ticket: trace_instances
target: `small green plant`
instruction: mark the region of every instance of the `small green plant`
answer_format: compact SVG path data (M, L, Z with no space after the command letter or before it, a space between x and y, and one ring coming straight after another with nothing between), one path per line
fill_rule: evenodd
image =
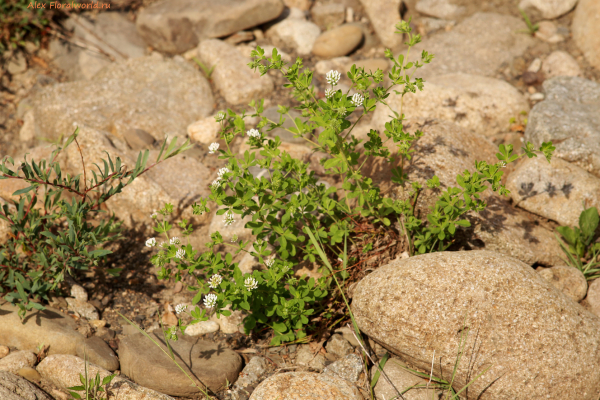
M522 31L522 32L527 33L533 36L539 29L539 23L533 24L531 21L529 17L525 12L524 10L520 9L519 10L519 11L523 19L527 26L527 30Z
M146 167L149 152L140 152L134 169L128 169L119 158L114 159L109 156L101 161L103 168L96 164L97 170L86 171L84 163L83 174L72 176L63 172L57 160L60 153L74 142L79 147L77 139L79 128L64 143L52 152L50 160L30 161L26 159L16 168L13 158L5 157L0 164L0 179L13 179L27 182L28 186L13 193L19 200L13 200L11 204L4 204L0 209L0 218L8 222L10 231L8 241L0 247L0 292L6 300L19 307L19 315L22 319L28 310L45 308L42 303L49 300L48 296L57 289L67 274L71 275L92 268L99 269L99 263L110 251L101 247L120 238L120 223L113 217L101 219L101 205L155 165L190 147L187 142L176 150L176 139L172 140L165 152L166 138L155 164ZM117 274L119 269L106 269L108 274ZM82 162L84 157L79 149Z
M73 399L80 400L106 400L108 391L107 388L116 375L112 374L107 376L102 379L98 371L95 377L90 379L88 375L88 363L86 355L84 353L84 375L80 374L80 379L81 385L68 388L69 392ZM84 392L83 394L75 393L77 392Z
M408 37L406 54L396 57L387 49L385 55L394 65L388 74L391 84L385 86L383 71L368 72L353 65L347 74L352 87L346 92L336 88L342 74L332 70L324 76L328 86L324 98L318 100L313 82L313 72L303 67L302 58L288 67L275 48L269 58L259 46L252 54L254 59L248 66L264 75L273 70L282 73L304 119L290 117L290 107L279 106L280 118L274 121L263 116L264 101L252 101L249 105L253 110L251 115L260 121L255 129L246 130L244 119L246 112L220 111L215 118L221 123L220 142L211 143L209 152L228 162L211 185L211 195L192 205L194 216L209 212L208 200L216 204L226 227L238 219L247 218L246 226L257 240L240 240L236 237L223 237L222 232L214 232L206 245L210 250L200 255L188 242L192 229L187 219L177 223L188 243L168 234L173 227L168 221L174 207L167 205L154 215L155 231L165 239L159 246L156 238L149 239L147 245L158 249L151 262L159 268L159 278L180 280L183 273L194 276L197 283L188 289L196 292L193 303L204 302L204 308L196 307L191 313L193 323L207 319L209 314L230 315L228 308L245 311L244 327L247 334L258 325L271 327L274 333L272 345L305 339L314 313L326 319L332 316L323 300L330 295L331 280L348 278L347 264L340 261L346 256L345 239L352 243L359 226L366 223L392 231L392 221L398 221L407 238L409 255L445 250L452 244L457 228L470 226L465 213L484 210L487 204L479 197L489 188L504 195L509 193L501 183L504 166L523 156L536 157L532 143L524 145L522 155L513 154L513 145L500 145L497 164L477 161L474 172L465 171L457 177L458 187L447 187L425 219L418 218L414 211L419 194L425 190L439 190L440 182L437 175L428 180L426 189L417 182L409 182L407 171L415 151L413 146L423 132L408 133L403 126L404 115L390 108L385 100L393 93L402 97L423 89L424 80L414 76L418 69L432 61L434 56L425 51L410 61L410 49L420 41L420 35L414 35L408 21L402 21L396 25L397 32ZM280 149L281 139L268 137L265 133L283 125L285 116L292 118L295 126L287 130L313 148L328 155L321 163L325 171L340 183L340 187L328 187L321 183L308 164ZM394 199L383 196L379 187L361 170L369 158L379 158L400 164L392 172L392 182L406 188L410 198ZM323 261L313 240L308 240L306 227L313 229L315 237L322 242L328 258L341 269L332 268L329 275L318 280L294 277L293 270L299 263ZM377 106L388 107L392 116L382 133L371 129L362 151L357 147L361 142L351 133L362 118L375 110ZM243 274L230 252L223 257L219 251L223 246L235 253L248 252L264 265L264 269ZM233 153L230 146L236 137L245 135L250 147L241 157ZM549 161L554 148L551 143L543 143L539 149ZM259 166L265 174L258 179L249 170ZM387 141L398 151L393 154L387 146ZM359 114L351 123L352 114ZM318 127L322 132L313 135Z
M567 258L565 261L570 266L577 268L583 273L587 280L595 279L600 277L600 261L598 256L600 255L600 242L592 243L596 237L596 232L600 220L597 207L591 207L581 212L579 219L579 227L573 227L561 226L556 229L562 237L562 241L557 237L560 246Z
M42 7L38 8L29 7L32 2L28 0L6 0L0 1L0 54L10 49L14 49L25 46L25 41L39 41L50 21L54 12L50 7L51 0L38 0L37 3Z
M211 77L214 70L216 66L216 64L209 68L203 63L195 57L192 57L193 61L201 68L205 76L208 80L211 80Z

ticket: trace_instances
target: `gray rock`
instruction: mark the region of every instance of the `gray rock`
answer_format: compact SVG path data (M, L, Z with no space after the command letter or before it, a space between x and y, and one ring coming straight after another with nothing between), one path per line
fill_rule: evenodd
M536 13L545 19L555 19L567 13L573 9L578 0L522 0L519 4L519 8L529 13L533 12Z
M353 329L347 326L343 326L335 330L335 333L340 334L341 334L344 339L349 342L352 346L359 347L360 347L360 344L356 338L354 334Z
M66 390L70 387L81 385L80 376L85 374L86 365L84 360L76 356L59 354L46 357L36 368L43 378L62 390ZM108 400L119 400L123 399L132 400L174 400L172 397L142 386L136 384L117 375L108 386ZM88 362L87 369L88 376L95 377L97 373L102 379L111 374L111 372Z
M508 121L522 111L529 112L529 104L525 97L515 88L507 82L497 79L460 73L432 77L427 80L423 91L418 91L414 94L410 93L403 97L393 95L386 100L390 107L396 111L404 113L407 118L423 117L428 118L436 118L453 122L465 128L472 130L481 135L489 137L493 135L506 132ZM386 107L378 107L373 116L373 123L380 127L390 120L391 111Z
M436 56L432 62L419 69L415 76L428 78L432 76L458 72L475 75L489 76L494 77L502 65L509 63L515 58L523 54L529 46L533 45L534 39L517 31L526 29L525 23L519 18L500 14L479 12L465 19L448 32L441 32L433 35L415 46L411 50L411 54L419 55L424 50Z
M452 376L460 341L464 343L464 353L454 376L455 387L463 388L474 376L490 368L469 387L469 398L492 399L500 398L523 399L559 398L572 399L596 399L600 385L600 335L600 320L557 290L530 267L514 258L488 251L430 253L395 261L379 268L360 281L353 293L352 310L361 330L404 361L420 370L429 371L435 350L434 376ZM577 376L587 376L585 381Z
M581 76L582 72L576 60L569 54L563 51L558 50L551 53L544 61L542 66L542 70L546 79L558 76Z
M195 324L188 326L185 330L185 335L194 337L199 336L218 331L220 327L218 323L214 321L209 320L207 321L202 321Z
M315 399L328 400L363 400L363 397L355 386L345 380L334 375L324 375L307 372L285 372L287 373L276 374L263 381L254 391L249 400L290 400L294 399L301 400Z
M536 214L555 221L564 226L579 226L579 216L583 210L593 206L600 208L600 179L577 166L554 156L549 164L542 154L535 158L522 160L513 172L509 174L505 186L511 191L510 195L515 205Z
M466 10L464 6L460 6L453 4L448 0L420 0L415 4L415 9L421 13L429 16L441 19L448 19L450 20L455 19L463 14Z
M53 399L35 385L16 375L8 372L0 371L0 397L4 400L51 400Z
M82 317L91 320L98 320L99 316L98 312L94 306L87 302L83 301L73 298L66 298L67 303L68 305L68 309L77 313Z
M77 300L79 300L83 302L87 302L88 300L88 295L86 291L81 285L75 284L71 287L71 296Z
M343 357L354 352L354 348L350 344L343 336L338 334L334 334L328 341L326 347L327 352L335 355L339 357Z
M363 39L362 29L355 25L346 24L327 31L321 34L315 41L312 49L312 53L318 56L326 58L344 56L356 49Z
M554 155L574 164L595 175L600 177L600 84L580 77L557 77L544 81L543 86L547 99L535 105L529 115L529 119L525 133L525 140L530 141L537 147L544 142L552 141L556 149Z
M39 345L49 346L48 354L76 354L77 344L85 339L81 334L76 331L77 324L73 319L53 309L49 308L43 311L28 312L23 323L17 315L18 308L8 304L0 305L0 343L23 350L36 351Z
M155 345L147 338L141 334L127 336L122 339L119 346L119 355L122 372L134 381L142 386L175 396L191 396L199 393L198 389L190 385L190 381L172 361ZM226 382L234 383L242 369L240 356L232 350L224 348L214 343L184 336L177 341L170 342L173 351L182 367L191 373L212 390L216 392L224 388ZM166 348L162 334L151 333L154 339Z
M220 40L210 39L201 42L199 46L199 53L203 63L214 68L211 78L228 103L236 105L241 104L247 105L252 99L257 100L268 95L273 89L273 83L270 77L267 75L261 77L259 73L252 70L247 65L251 60L247 59L232 45Z
M325 30L334 28L344 23L345 17L345 8L343 4L337 3L329 3L325 4L319 3L313 6L310 11L313 22L315 23Z
M579 269L568 266L556 266L554 267L541 269L538 273L560 291L575 302L581 301L586 295L588 288L587 281L583 273Z
M126 13L112 12L103 12L95 16L86 13L80 16L73 16L65 22L65 28L73 30L73 42L85 43L85 47L75 46L57 39L53 40L50 49L50 55L56 65L65 71L70 80L90 79L103 68L111 64L113 60L122 61L128 58L143 57L146 53L146 46L143 40L136 30L135 24L128 18Z
M0 359L0 371L4 371L12 373L17 374L20 369L24 367L30 367L34 366L37 360L36 356L33 352L25 350L21 350L10 353L7 357Z
M361 3L369 18L381 42L384 46L394 48L401 45L403 42L402 36L395 33L395 26L401 19L400 14L401 0L361 0Z
M266 36L272 40L274 45L278 47L290 48L300 55L306 55L310 53L317 38L321 33L320 27L313 23L302 19L288 18L274 25L266 32Z
M234 390L239 391L252 387L259 383L260 380L267 370L267 363L264 357L255 356L251 358L242 371L238 379L234 385Z
M406 370L406 364L399 359L395 358L390 358L382 369L394 386L393 388L381 374L374 389L377 400L385 400L393 398L398 395L394 387L402 393L407 389L414 386L419 386L407 391L403 395L406 400L431 400L435 394L435 390L426 388L428 381L423 379L418 376L413 374Z
M182 53L196 46L203 40L210 38L224 37L243 30L254 27L279 17L285 7L280 0L225 0L217 2L206 0L161 0L143 9L138 15L136 23L138 31L148 44L160 51L173 54Z
M315 354L311 351L309 345L302 345L297 349L295 364L299 366L304 366L312 368L319 371L323 370L325 366L325 358L323 354L319 352Z
M83 81L57 84L43 89L35 95L32 101L36 132L43 137L55 139L62 133L72 133L76 125L89 127L110 132L120 139L129 129L142 129L149 133L157 140L163 140L167 133L169 137L185 135L187 126L194 121L210 113L214 105L209 84L199 71L195 70L191 65L170 60L163 61L150 57L142 57L112 64L100 71L91 82Z
M348 381L356 384L359 380L360 375L363 371L364 366L362 360L358 355L354 354L348 354L348 355L328 366L324 369L323 374L334 374Z
M600 4L595 0L579 0L579 1L574 13L571 27L572 31L572 35L575 43L583 53L588 62L597 69L600 70Z
M119 360L111 349L104 340L97 336L93 336L78 344L77 349L77 356L81 358L86 359L90 362L102 368L112 371L119 369Z

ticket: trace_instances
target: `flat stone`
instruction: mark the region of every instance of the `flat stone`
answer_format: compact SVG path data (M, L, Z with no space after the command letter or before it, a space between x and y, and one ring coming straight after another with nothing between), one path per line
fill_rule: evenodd
M325 30L334 28L344 23L345 19L345 8L343 4L337 3L326 3L328 4L317 3L310 10L313 22L323 29Z
M543 220L510 205L508 196L501 196L488 190L480 197L487 202L487 208L481 213L470 213L466 216L472 226L463 231L466 242L473 249L483 248L512 256L528 264L561 265L564 256L555 238L553 227L546 227ZM457 187L456 176L462 174L465 170L474 171L474 161L497 162L498 147L482 136L451 123L437 120L406 121L405 125L410 133L419 128L424 134L416 143L414 148L419 157L404 167L410 182L415 181L426 187L426 180L435 175L440 179L441 191L448 187ZM362 171L376 182L383 192L392 191L400 198L405 198L407 189L391 184L391 168L399 165L375 160L367 161ZM439 193L428 190L424 190L419 197L416 207L421 216L426 215L438 199ZM396 152L397 148L388 142L390 152ZM381 132L384 127L376 125Z
M462 360L474 360L458 364L454 378L455 386L462 388L473 378L489 367L469 388L469 395L483 400L500 398L523 399L543 398L596 399L600 385L600 337L600 320L554 288L528 265L512 257L489 251L464 251L431 253L394 261L379 268L361 280L354 291L351 307L360 330L404 361L420 370L430 371L434 350L435 355L434 376L452 376L460 341L464 342Z
M119 346L119 356L123 373L142 386L175 396L191 396L199 393L198 389L190 385L190 381L172 361L155 345L147 338L141 334L127 336L122 339ZM241 357L233 351L213 343L183 336L177 341L169 342L181 366L189 372L190 364L192 374L211 389L216 392L224 388L226 381L233 384L242 368ZM163 336L151 333L154 339L164 346Z
M259 72L251 70L247 65L251 60L246 58L232 45L217 39L209 39L201 42L199 46L199 52L202 62L206 65L214 68L211 78L228 103L236 105L240 104L247 105L250 101L259 99L266 96L272 92L274 86L271 78L267 75L261 77Z
M316 40L321 33L320 27L313 23L302 19L288 18L274 25L266 32L266 36L271 39L275 46L293 49L298 55L306 55L310 53Z
M510 195L515 205L536 214L555 221L564 226L579 226L579 217L582 211L593 206L600 208L600 179L581 168L557 157L553 157L550 163L541 155L536 158L522 160L513 172L509 174L505 186L511 191Z
M354 352L354 349L347 340L344 339L342 335L334 334L328 341L326 347L327 352L335 355L339 357L343 357Z
M57 84L42 89L35 94L32 101L36 131L43 137L55 140L62 133L72 133L76 126L85 126L109 132L119 138L123 138L124 134L131 129L141 129L149 133L157 140L162 141L167 133L169 137L185 135L187 126L194 121L209 114L214 106L210 86L201 73L188 63L169 60L161 60L148 56L111 64L96 75L91 82L81 81Z
M460 6L453 4L448 0L420 0L415 4L415 9L419 12L426 15L437 18L450 20L455 19L463 14L466 10L464 6Z
M76 329L77 325L73 319L53 309L49 308L43 311L28 312L23 324L17 314L17 308L9 304L0 305L0 343L23 350L36 351L39 345L49 346L48 354L76 354L77 344L85 339Z
M93 336L78 344L77 349L77 356L86 359L90 362L102 368L112 371L119 369L119 361L118 359L112 350L104 340L97 336Z
M425 39L411 49L411 54L420 55L423 50L435 55L433 61L418 70L414 76L427 78L437 75L459 72L469 74L494 77L503 64L510 64L513 59L524 54L528 47L534 44L534 38L517 31L526 29L525 23L519 18L500 14L479 12L463 20L450 31L437 33ZM420 57L415 57L412 61Z
M309 345L300 345L297 351L295 363L296 365L309 367L318 371L322 371L325 367L325 358L323 354L319 352L316 355L312 352Z
M554 267L541 269L538 273L560 291L575 302L578 302L585 298L588 290L588 286L587 281L583 273L579 269L568 266L556 266Z
M210 333L216 332L221 328L217 322L210 320L207 321L202 321L188 326L185 330L185 335L194 337L204 335Z
M132 150L138 151L151 148L156 142L155 138L143 129L130 129L132 130L124 131L123 138Z
M393 398L397 395L395 388L402 393L407 389L414 386L422 387L427 385L428 381L417 376L411 373L402 367L406 367L406 364L399 359L395 358L390 358L382 369L394 386L393 388L381 374L374 389L377 400L385 400ZM435 394L435 390L430 389L412 388L402 395L407 400L431 400Z
M280 16L285 8L280 0L225 0L217 2L206 0L162 0L142 9L137 16L136 24L139 32L149 45L162 52L173 54L180 54L196 46L205 39L222 37L263 24Z
M263 381L252 393L249 400L307 400L311 399L334 400L363 400L363 397L355 386L343 379L332 375L323 375L307 372L285 372L287 373L276 374Z
M259 381L262 376L266 373L267 369L267 362L265 358L257 356L251 358L242 371L238 380L234 383L234 388L241 389L256 385Z
M80 316L89 320L98 320L99 316L98 312L94 306L85 301L83 301L73 298L66 298L67 303L68 305L68 309L72 311L77 312Z
M85 374L85 361L78 357L71 355L66 355L59 354L46 357L36 368L43 378L62 390L66 390L70 387L81 385L80 376ZM136 384L117 375L108 386L108 400L119 400L123 399L132 400L174 400L172 397L145 387ZM88 362L87 369L88 376L95 377L97 373L102 379L111 374L111 372Z
M363 38L362 29L355 25L343 25L327 31L321 34L315 41L312 49L312 53L318 56L326 58L344 56L352 52L361 42Z
M576 60L569 54L563 51L558 50L551 53L544 61L542 66L542 70L546 79L558 76L581 76L582 72Z
M370 20L381 42L384 46L394 48L401 45L403 41L402 35L396 34L395 26L401 19L400 14L401 0L360 0L360 1Z
M26 379L31 382L40 382L41 380L41 376L34 367L22 367L16 374Z
M335 374L341 378L353 383L358 383L360 375L363 371L364 367L361 357L355 354L348 354L346 356L326 367L323 372L324 375L328 375Z
M24 379L14 374L0 370L0 397L4 400L51 400L53 399L35 385Z
M555 77L544 82L543 87L547 99L538 103L533 107L530 113L525 133L525 140L530 141L537 147L544 142L552 141L556 149L553 155L574 164L595 175L600 177L600 84L593 81L578 77Z
M522 0L519 4L519 8L530 13L535 13L546 19L555 19L567 13L573 9L577 3L578 0Z
M221 123L217 122L214 115L199 120L189 125L187 129L188 136L192 141L201 143L209 145L219 139L218 134L221 128Z
M37 358L33 352L25 350L19 350L21 351L16 351L1 359L0 360L0 371L4 371L12 373L17 374L20 369L24 367L31 367L36 364Z
M508 120L523 111L529 112L529 104L525 97L515 88L507 82L498 79L459 73L431 77L427 80L423 91L407 94L403 99L399 96L393 95L386 100L389 106L395 111L404 113L407 118L423 117L440 119L456 123L462 127L472 130L481 135L489 137L493 135L506 132ZM391 111L386 107L379 106L373 115L374 124L381 126L390 119Z
M579 1L574 13L571 26L573 39L575 43L583 53L588 62L597 69L600 69L600 4L595 0L579 0Z

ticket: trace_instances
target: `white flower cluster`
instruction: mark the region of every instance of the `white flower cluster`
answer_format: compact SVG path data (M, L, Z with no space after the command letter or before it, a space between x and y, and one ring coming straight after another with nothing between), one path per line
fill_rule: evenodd
M219 111L215 116L214 119L215 117L216 122L220 122L224 120L226 116L224 112L223 111Z
M156 239L154 238L149 238L145 243L147 247L152 247L156 246Z
M178 314L180 314L186 310L187 309L187 305L182 304L178 304L175 308L175 312Z
M209 154L213 154L217 151L219 147L219 143L215 142L211 143L208 148L209 150Z
M341 77L341 74L336 70L331 70L326 74L326 78L327 82L333 86L337 85Z
M229 226L230 225L235 221L234 216L234 214L230 211L229 211L225 214L224 218L224 222L225 226Z
M327 88L329 89L326 89L325 93L325 97L329 99L330 98L335 94L335 91L331 88Z
M248 277L250 278L245 279L244 284L246 288L250 291L257 288L258 286L258 282L252 277Z
M172 237L170 240L170 244L172 245L176 245L181 243L179 238L177 237Z
M353 95L352 98L351 102L357 107L361 106L363 104L364 98L361 94L357 93Z
M221 180L220 179L216 179L211 183L211 188L212 186L213 190L215 190L219 188L221 184Z
M212 293L207 295L206 295L204 299L204 303L205 307L209 308L213 308L216 305L217 301L217 295Z
M265 260L265 265L269 268L271 268L273 266L275 259L271 259L266 261Z
M221 168L218 172L218 179L221 180L225 174L230 172L228 168L224 167L225 168Z
M253 138L257 138L256 139L260 138L261 134L260 133L257 129L251 129L247 131L247 135Z
M222 281L222 276L218 274L214 274L209 280L209 287L213 289L217 288L220 284Z
M185 258L186 253L184 249L180 249L178 250L177 251L175 257L181 259Z

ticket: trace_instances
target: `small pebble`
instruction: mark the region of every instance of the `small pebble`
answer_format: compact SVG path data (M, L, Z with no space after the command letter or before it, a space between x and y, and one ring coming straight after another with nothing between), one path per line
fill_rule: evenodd
M1 347L0 345L0 359L5 357L10 353L10 349L6 346L2 345Z

